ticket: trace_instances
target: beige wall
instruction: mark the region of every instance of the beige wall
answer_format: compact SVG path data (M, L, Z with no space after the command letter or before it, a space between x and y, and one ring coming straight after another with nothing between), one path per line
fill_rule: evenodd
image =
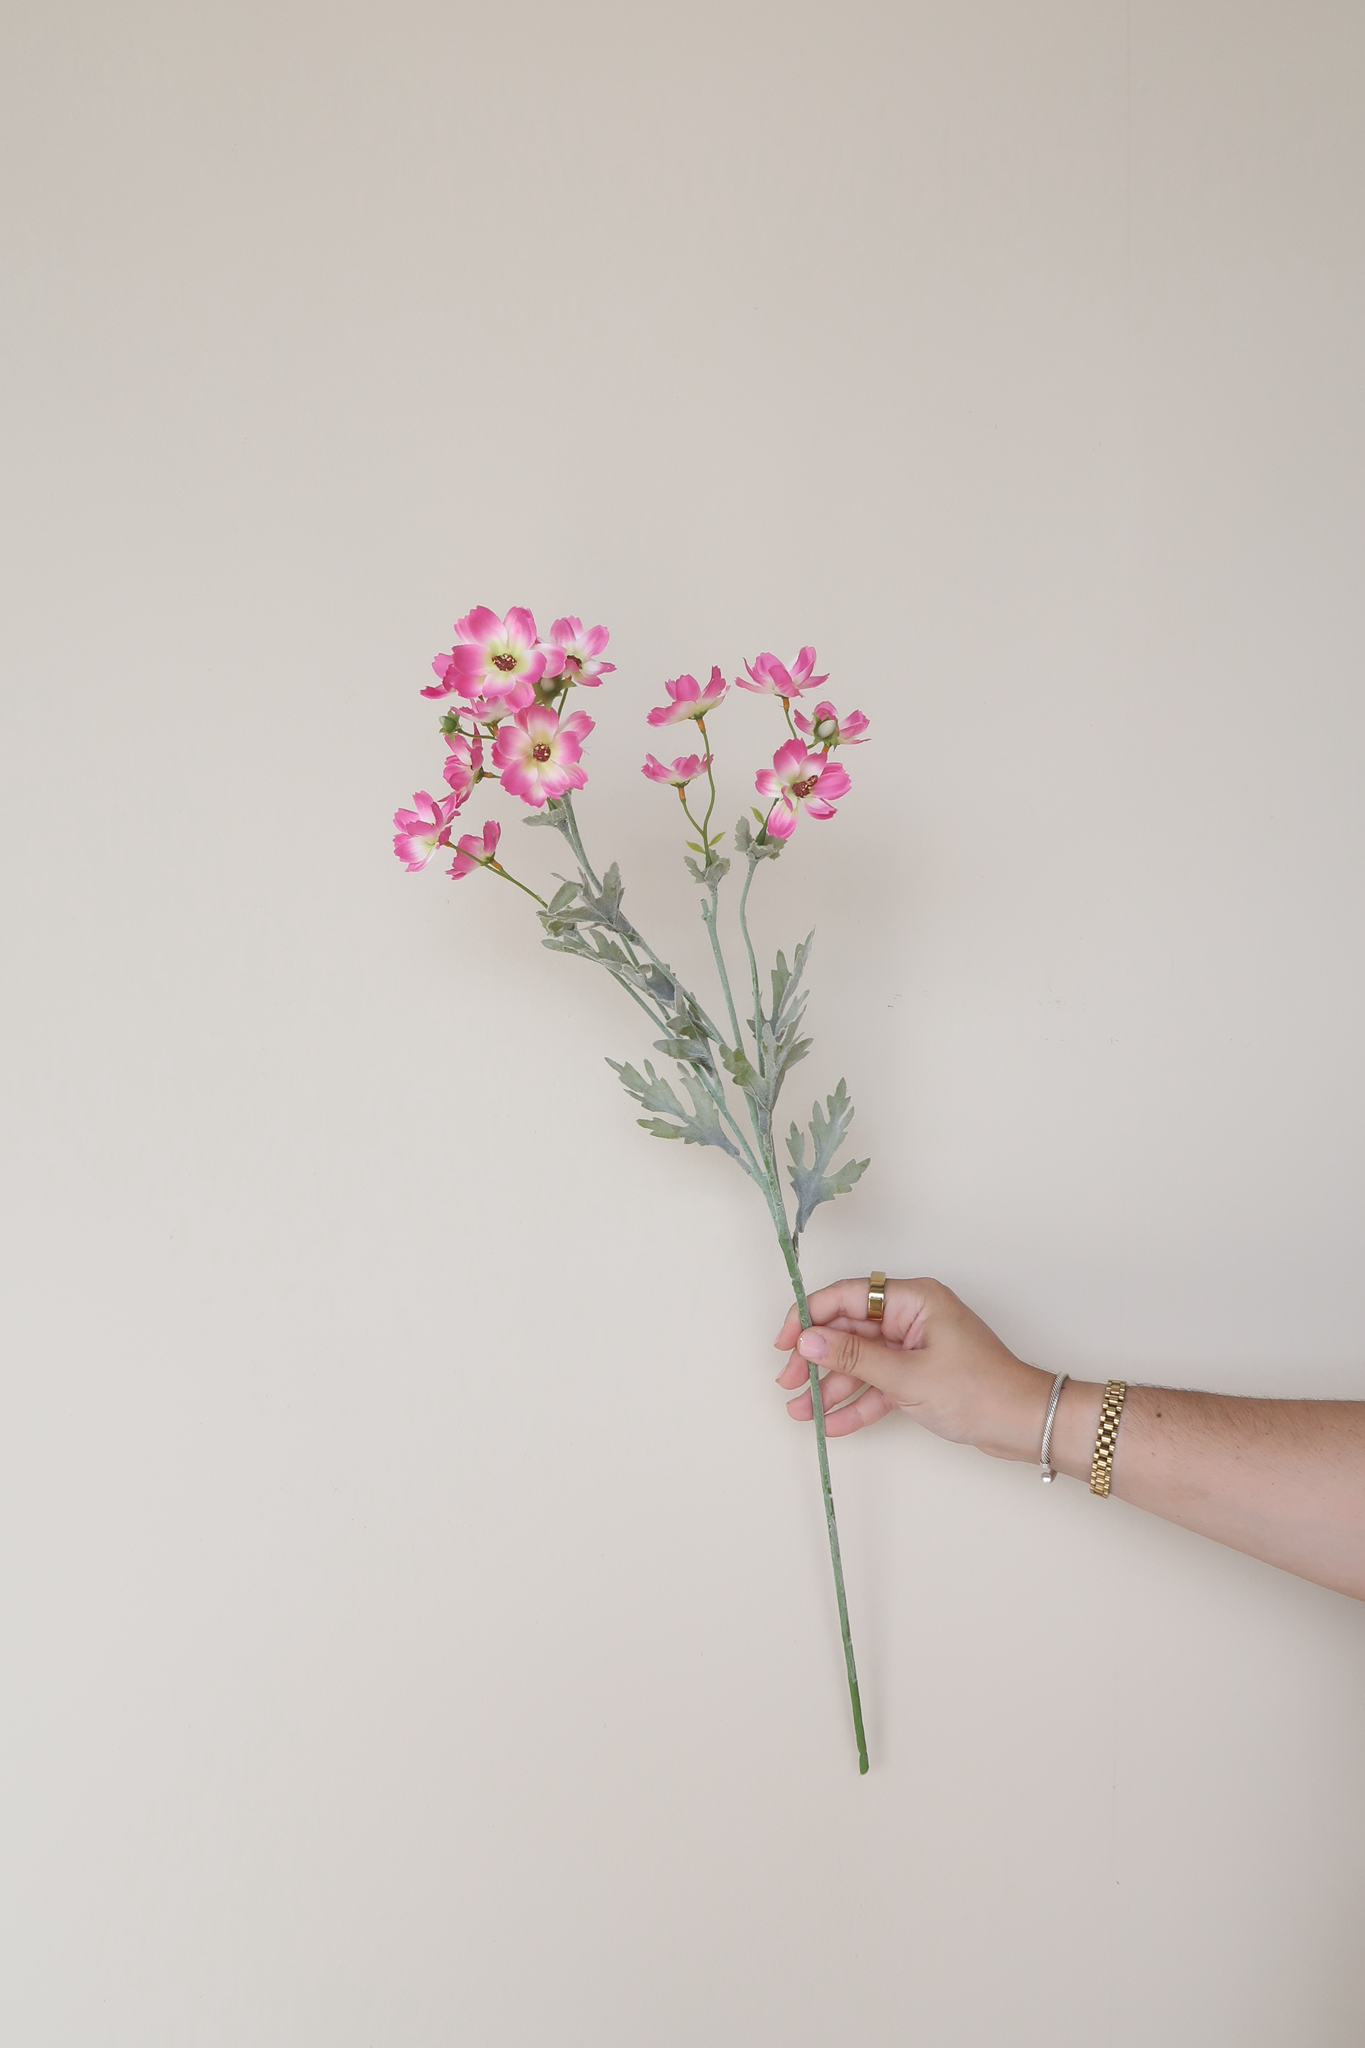
M876 730L840 822L764 876L757 923L769 949L819 926L804 1099L848 1073L873 1172L808 1238L813 1278L884 1265L942 1275L1039 1363L1236 1390L1365 1396L1365 728L1360 659L1365 17L1356 5L702 5L10 6L0 33L9 292L6 744L8 1306L0 1497L5 1693L1 2034L17 2048L820 2048L925 2044L1358 2044L1364 2031L1365 1610L1166 1527L889 1424L834 1454L875 1770L853 1774L810 1442L770 1386L785 1284L754 1193L721 1161L648 1142L601 1059L649 1050L633 1010L552 955L491 882L403 877L388 852L389 812L440 773L421 682L457 611L482 601L605 618L621 673L601 695L584 821L678 956L704 971L667 800L636 773L663 676L809 638ZM746 699L717 732L733 818L767 725Z

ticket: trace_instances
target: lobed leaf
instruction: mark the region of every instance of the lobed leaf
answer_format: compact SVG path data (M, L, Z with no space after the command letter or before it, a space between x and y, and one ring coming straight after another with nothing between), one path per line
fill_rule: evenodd
M794 1121L787 1140L792 1163L788 1174L797 1198L795 1233L799 1237L816 1206L851 1190L871 1161L848 1161L830 1171L834 1156L845 1140L855 1112L849 1100L845 1081L841 1079L834 1093L827 1098L824 1112L817 1101L813 1106L809 1128L814 1156L810 1165L805 1162L806 1139Z
M628 1091L644 1108L657 1112L654 1116L636 1120L653 1135L720 1149L743 1165L740 1153L722 1129L716 1105L699 1076L684 1071L681 1078L694 1106L689 1114L666 1079L657 1075L651 1062L645 1061L646 1074L642 1077L634 1067L608 1060Z

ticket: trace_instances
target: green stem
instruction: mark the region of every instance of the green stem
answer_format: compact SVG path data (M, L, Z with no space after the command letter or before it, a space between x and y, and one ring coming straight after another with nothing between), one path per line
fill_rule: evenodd
M679 786L678 791L679 798L687 820L702 842L703 858L706 854L706 836L703 826L698 823L689 808L683 787Z
M828 1457L821 1390L816 1362L809 1360L809 1378L824 1507L857 1748L860 1774L867 1773L869 1766L860 1695L850 1629ZM779 1241L795 1294L798 1311L803 1330L813 1326L796 1251L784 1215L778 1230Z
M600 892L601 883L588 861L582 842L572 804L572 793L567 791L561 801L566 824L566 835L580 864L595 889Z
M710 908L703 904L702 913L708 932L720 982L724 995L734 1035L736 1050L743 1052L743 1041L727 970L720 943L716 922L717 902L717 888L714 884L709 886Z
M703 846L709 848L709 826L714 810L717 798L708 739L706 733L704 717L698 717L697 723L703 746L703 751L710 794L710 800L702 827Z
M743 1053L743 1040L717 927L717 906L718 884L712 883L709 888L710 910L703 903L702 912L707 928L734 1035L736 1052ZM752 1094L744 1092L755 1140L764 1163L765 1178L771 1186L772 1166L770 1133L765 1144L763 1123ZM778 1219L774 1213L775 1226Z
M547 901L526 885L519 881L495 861L482 863L490 871L511 883L534 900L544 908L548 908Z
M761 1169L727 1103L722 1082L693 1061L692 1065L742 1149L742 1164L764 1194L793 1287L802 1328L813 1327L795 1245L789 1228L770 1134ZM809 1374L822 1493L858 1755L860 1775L868 1771L869 1763L848 1613L830 1472L818 1369L811 1360ZM734 1030L737 1049L743 1049L730 986L715 924L716 889L711 887L711 915L703 909ZM715 1041L721 1038L699 1005L637 931L634 940L692 1005ZM602 887L586 859L569 798L563 799L569 839L583 869L598 890ZM756 963L745 922L745 934L754 982L756 1025L759 1011ZM655 1022L650 1006L627 982L619 982ZM758 1138L757 1112L751 1099L747 1097ZM750 863L745 895L756 864Z
M763 1072L762 1038L761 1033L763 1021L759 977L755 952L747 922L746 910L748 894L758 863L750 858L746 878L742 888L739 903L739 922L746 947L751 971L751 982L754 1006L753 1029L758 1052L759 1072Z

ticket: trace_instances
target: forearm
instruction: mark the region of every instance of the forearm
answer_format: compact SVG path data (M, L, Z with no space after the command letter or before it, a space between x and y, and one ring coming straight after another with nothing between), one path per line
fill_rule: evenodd
M1365 1600L1365 1402L1260 1400L1132 1385L1124 1404L1111 1476L1111 1494L1175 1523L1329 1588ZM1068 1381L1059 1403L1050 1452L1054 1468L1088 1484L1103 1390L1099 1384Z
M1111 1472L1111 1493L1156 1515L1331 1589L1365 1600L1365 1402L1259 1400L1132 1385L1123 1407ZM776 1347L797 1352L779 1374L794 1420L811 1417L806 1360L828 1368L822 1385L828 1437L846 1436L897 1408L942 1438L1009 1460L1038 1461L1053 1373L1020 1360L952 1291L934 1280L889 1281L882 1324L867 1318L868 1282L850 1278L810 1296L811 1330L790 1310ZM1049 1451L1053 1468L1088 1485L1104 1390L1098 1383L1067 1381L1060 1397Z

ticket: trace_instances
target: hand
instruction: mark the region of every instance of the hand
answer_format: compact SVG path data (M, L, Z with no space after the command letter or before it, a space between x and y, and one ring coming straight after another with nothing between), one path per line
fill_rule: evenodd
M808 1380L810 1359L828 1370L820 1384L827 1436L848 1435L898 1408L941 1438L974 1445L992 1457L1036 1461L1053 1375L1020 1361L950 1289L933 1280L888 1280L883 1322L866 1319L867 1279L839 1281L808 1296L814 1329L803 1333L795 1306L789 1311L775 1347L794 1353L778 1376L778 1384L791 1389ZM793 1420L812 1419L809 1385L786 1404Z

